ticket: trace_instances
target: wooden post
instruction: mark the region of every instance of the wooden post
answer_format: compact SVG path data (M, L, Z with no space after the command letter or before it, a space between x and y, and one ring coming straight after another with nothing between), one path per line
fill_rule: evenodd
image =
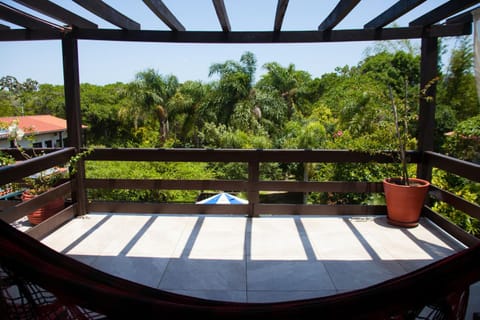
M259 191L257 186L259 179L259 161L248 161L248 191L249 211L248 216L251 217L259 216L255 212L255 208L259 201Z
M64 73L64 84L68 142L68 146L75 147L77 154L82 149L82 136L80 100L80 86L79 75L78 48L77 39L74 38L67 34L62 41L63 67ZM76 215L82 215L87 213L87 200L84 180L85 180L84 161L78 161L76 173L72 188L72 199L75 204L76 201Z
M433 83L427 91L426 96L432 98L428 100L421 97L419 101L418 146L418 150L421 154L426 151L433 151L434 143L435 116L436 100L436 83ZM424 89L426 85L438 76L438 38L422 38L421 47L420 85L420 89ZM417 168L417 176L422 179L431 180L432 172L432 166L425 162L423 154L422 159Z

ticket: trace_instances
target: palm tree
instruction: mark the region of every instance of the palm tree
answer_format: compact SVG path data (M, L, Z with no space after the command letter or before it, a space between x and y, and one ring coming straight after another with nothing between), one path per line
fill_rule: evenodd
M127 112L133 119L135 129L137 129L140 122L151 123L158 121L160 128L160 142L163 143L168 135L168 111L166 107L170 98L174 95L179 85L178 80L176 76L170 75L164 76L152 69L146 69L148 70L137 73L134 81L130 83L127 90L129 95L132 99L133 103L127 106L127 110L123 109L123 113Z
M201 108L206 96L206 87L199 81L187 81L181 85L169 101L169 118L171 123L174 123L176 128L179 128L177 138L179 135L183 145L187 144L189 139L198 148L198 139L197 135L200 124L201 116Z
M217 84L215 102L219 109L217 110L218 116L218 122L222 124L229 125L231 116L234 112L237 103L250 97L253 93L252 89L254 78L254 74L256 70L256 59L252 52L246 52L241 57L239 62L229 60L223 63L217 63L210 66L209 75L219 74L220 78Z
M286 69L274 61L263 65L263 67L268 71L262 78L257 85L260 88L268 88L276 90L282 97L285 101L288 107L287 113L287 120L291 120L294 113L302 110L297 110L299 105L298 101L301 93L306 90L307 85L311 79L310 75L303 71L297 71L294 64L290 64Z

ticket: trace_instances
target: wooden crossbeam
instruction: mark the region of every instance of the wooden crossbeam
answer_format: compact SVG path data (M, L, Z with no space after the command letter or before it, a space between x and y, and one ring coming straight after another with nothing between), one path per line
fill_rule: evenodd
M461 23L471 23L473 20L473 11L480 9L480 7L476 7L468 11L458 15L450 18L446 20L446 24Z
M151 11L155 13L172 31L185 31L185 27L181 24L175 16L161 0L143 0L145 4L149 7Z
M278 0L276 11L274 26L274 32L279 32L281 29L283 22L284 17L289 1L290 0Z
M224 1L222 0L212 0L213 3L215 8L216 13L223 31L227 32L231 31L231 28L227 12L225 6Z
M480 2L477 0L451 0L446 3L433 10L418 18L414 20L409 23L410 26L426 26L431 25L437 22L470 7Z
M48 0L13 0L23 5L41 13L63 22L68 25L76 26L77 27L94 29L98 27L97 25L75 14L52 2Z
M78 29L71 32L76 39L91 40L118 41L127 41L161 43L259 43L312 43L335 42L371 41L410 39L419 39L423 37L452 37L472 34L472 23L455 23L454 24L434 25L427 28L419 27L414 27L347 30L334 30L322 32L316 31L291 31L269 32L230 32L226 33L222 31L214 32L187 31L182 32L144 30L132 30L128 32L112 29ZM0 30L0 41L43 40L62 39L62 34L51 29L33 30L18 29Z
M341 0L334 9L324 21L319 25L318 30L321 31L325 31L333 29L337 25L342 21L345 17L361 0Z
M33 16L27 13L15 8L1 2L0 3L0 19L7 21L20 26L24 27L28 29L52 29L63 30L62 27L50 22Z
M367 29L374 29L383 27L392 22L406 13L410 11L421 4L426 0L400 0L388 9L381 14L363 26Z
M73 0L73 1L96 15L118 27L128 30L140 30L140 24L127 17L113 8L107 4L100 0Z

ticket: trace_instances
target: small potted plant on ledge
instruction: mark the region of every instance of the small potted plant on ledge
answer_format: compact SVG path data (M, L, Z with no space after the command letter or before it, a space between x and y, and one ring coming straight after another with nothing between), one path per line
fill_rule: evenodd
M23 179L23 184L24 190L21 197L23 201L27 201L43 193L60 184L63 179L75 175L77 162L92 152L92 147L82 152L78 153L70 158L66 166L62 168L56 167L46 170L30 176ZM65 205L65 198L62 196L52 200L42 207L27 215L29 222L34 225L38 224L60 211ZM25 133L19 126L17 121L14 120L8 127L8 135L14 146L26 160L39 156L33 148L32 154L28 154L19 143L23 138Z
M22 201L28 201L58 185L61 179L65 177L65 168L53 168L23 179L26 187L21 196ZM64 197L59 197L50 201L44 206L39 208L27 215L28 220L31 224L36 225L49 218L61 210L65 207L65 201Z
M389 223L396 226L405 227L416 227L419 221L423 205L430 186L430 182L423 179L410 177L408 171L408 160L406 154L406 145L409 138L408 121L409 123L409 114L407 96L405 98L402 114L399 114L393 95L390 87L390 95L395 126L402 176L383 179L383 185L387 210L387 218ZM436 80L436 78L427 84L424 89L420 92L421 98L428 99L425 94L428 89ZM405 86L405 92L407 93L407 86Z
M52 168L30 176L23 179L22 185L24 189L21 196L22 201L27 201L32 199L58 185L65 176L66 168ZM27 215L28 219L31 224L36 225L47 219L64 208L65 201L63 196L52 200L44 206L39 208ZM41 155L36 153L35 149L32 149L33 154L28 154L21 145L20 142L24 137L25 133L23 129L19 127L18 121L14 120L8 127L9 140L13 142L14 147L19 151L25 160L27 160Z

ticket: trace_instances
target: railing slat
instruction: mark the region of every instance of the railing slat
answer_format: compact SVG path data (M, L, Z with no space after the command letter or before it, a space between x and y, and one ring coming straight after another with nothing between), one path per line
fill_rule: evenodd
M248 184L246 181L234 180L172 180L150 179L86 179L86 187L94 189L145 189L168 190L223 190L248 191ZM304 181L260 181L256 183L256 190L269 191L313 192L332 192L345 193L349 192L364 193L379 193L383 192L383 186L381 182L330 181L326 182Z
M25 177L56 166L63 166L75 153L75 148L65 148L37 157L10 165L6 166L0 167L0 186L17 181Z
M454 208L463 212L468 212L469 215L478 219L480 219L480 206L473 203L469 202L462 198L457 196L450 192L440 189L435 186L431 186L429 193L429 195L434 197L436 199L444 202L454 207Z
M435 212L429 208L424 208L424 216L432 221L449 234L467 246L472 246L479 243L480 239L477 238L471 235L466 232L461 228L457 226L444 217Z
M41 239L68 221L74 218L74 211L76 204L67 207L41 223L27 230L26 233L36 239Z
M425 160L429 162L433 166L446 171L460 176L476 182L480 182L480 164L477 164L470 162L458 159L441 154L429 151L425 153Z
M11 223L27 215L38 208L43 206L52 200L65 195L71 192L71 185L70 181L68 181L56 187L55 187L48 191L30 200L25 202L21 202L15 206L6 208L4 211L0 212L0 219L1 219L8 223Z
M314 149L308 149L302 150L294 149L266 149L262 150L242 149L135 149L125 148L117 149L95 149L95 152L87 157L86 160L109 161L156 161L179 162L248 162L252 161L263 162L277 162L281 163L302 162L354 163L366 163L370 162L385 163L391 163L396 161L397 157L391 152L387 152L376 154L372 154L365 152L346 150ZM408 153L412 163L418 163L420 159L419 154L413 151Z

